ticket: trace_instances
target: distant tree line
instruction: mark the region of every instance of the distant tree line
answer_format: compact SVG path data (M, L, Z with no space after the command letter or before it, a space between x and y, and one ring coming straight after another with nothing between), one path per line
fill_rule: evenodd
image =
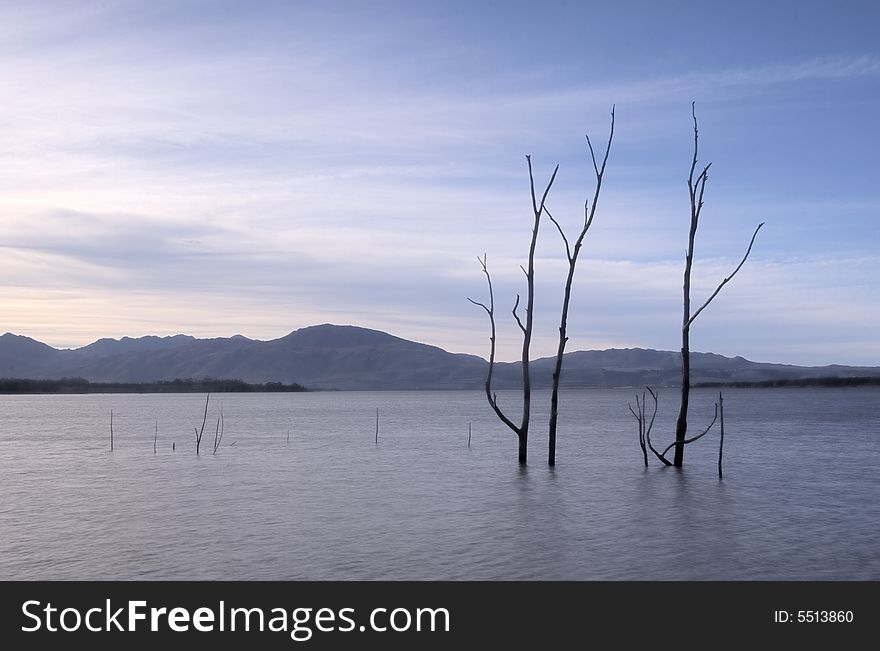
M770 387L821 387L874 386L880 385L880 377L876 376L872 377L868 376L849 377L827 376L828 377L780 379L776 379L756 381L706 382L696 383L695 387L709 388L714 387L757 388Z
M0 380L0 394L76 394L99 393L237 393L260 392L303 392L309 389L295 383L285 384L279 382L257 383L248 383L238 379L217 379L213 378L193 379L178 379L153 382L128 382L124 383L108 382L90 382L84 378L40 379L24 379L9 378Z

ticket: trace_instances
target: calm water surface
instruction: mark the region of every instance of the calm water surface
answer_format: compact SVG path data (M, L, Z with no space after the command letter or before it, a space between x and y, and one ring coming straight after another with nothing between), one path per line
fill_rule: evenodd
M588 390L563 393L556 469L546 467L546 412L535 413L528 468L516 465L516 438L493 417L481 392L226 394L212 396L202 455L195 455L193 426L201 424L204 395L0 396L0 579L880 579L880 392L877 388L728 390L725 394L725 479L716 479L717 435L713 433L688 447L684 473L654 464L644 469L634 418L626 411L633 390ZM654 436L657 443L671 440L677 400L673 389L664 390ZM711 419L713 392L697 391L692 414L695 425ZM216 456L210 454L220 402L225 416L225 438ZM109 453L109 409L114 409L115 452ZM375 444L375 407L380 408L380 443ZM158 454L152 454L155 419L159 419ZM546 409L546 394L539 394L537 404ZM470 449L467 443L469 421L473 432Z

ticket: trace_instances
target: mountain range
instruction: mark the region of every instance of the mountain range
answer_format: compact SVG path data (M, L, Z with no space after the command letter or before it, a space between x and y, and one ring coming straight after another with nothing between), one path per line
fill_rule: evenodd
M482 389L488 362L479 356L451 353L440 348L403 339L384 332L358 327L325 324L298 329L283 337L269 341L254 340L238 335L227 338L199 339L188 335L111 339L101 339L78 349L57 349L25 336L8 333L0 336L0 378L55 379L81 377L93 382L148 382L181 378L224 378L256 383L274 382L297 383L313 389L366 390ZM680 353L636 348L568 352L565 356L561 386L568 387L672 386L680 381ZM711 353L691 353L692 382L759 382L827 377L880 377L879 367L826 366L809 367L753 362L740 357L731 358ZM497 363L493 384L498 389L519 387L520 363ZM550 385L554 358L541 358L532 361L532 385L541 389Z

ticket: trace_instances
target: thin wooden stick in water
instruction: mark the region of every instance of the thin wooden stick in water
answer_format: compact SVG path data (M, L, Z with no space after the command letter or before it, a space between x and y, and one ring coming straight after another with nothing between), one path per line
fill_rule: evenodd
M223 436L225 427L225 421L223 413L222 401L220 407L220 415L218 421L217 432L215 432L215 440L212 454L215 455L222 441Z
M157 448L158 426L158 420L156 419L155 427L154 442L154 456L157 452Z
M287 445L289 445L290 434L290 430L288 429L287 433L286 444Z
M376 420L375 439L375 443L378 444L379 426L379 410L380 409L376 408Z
M216 455L217 448L220 429L220 417L218 417L216 425L214 441L213 446L212 455Z
M720 422L720 436L718 460L718 473L719 479L723 479L722 462L724 435L724 425L723 402L723 397L721 392L719 392Z
M113 411L111 408L110 413L110 451L112 452L114 448L114 443L113 420Z
M200 453L200 445L205 427L208 409L208 405L210 397L210 393L208 393L206 397L206 401L202 425L200 430L194 427L196 439L196 447L197 457Z
M472 424L473 423L469 422L468 429L468 434L469 432L468 439L468 446L470 449L471 445L472 427Z

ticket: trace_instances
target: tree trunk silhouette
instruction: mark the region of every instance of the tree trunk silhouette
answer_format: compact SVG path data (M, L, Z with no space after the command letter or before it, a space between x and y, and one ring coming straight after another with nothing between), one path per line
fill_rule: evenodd
M683 309L681 358L682 362L681 396L679 412L676 423L673 465L680 468L683 464L684 448L687 441L688 416L690 385L690 344L689 339L690 327L702 311L708 306L721 290L738 272L748 258L758 232L765 223L760 223L754 231L745 254L739 264L730 275L722 280L715 290L699 309L691 315L691 278L695 239L703 206L703 196L711 163L707 164L695 178L698 159L698 125L693 102L692 109L694 140L693 158L687 183L690 202L690 226L683 278Z
M511 429L518 437L518 462L523 465L527 463L527 446L530 421L531 389L529 366L530 347L533 328L534 288L534 258L541 217L545 211L545 202L559 169L557 164L539 202L536 194L531 160L530 156L526 156L528 166L532 209L534 218L527 267L521 267L527 282L527 291L524 324L517 311L521 300L518 293L512 312L514 318L522 333L523 338L521 362L522 374L522 397L523 403L522 418L518 426L503 413L497 402L497 394L493 393L491 385L494 368L496 344L496 328L494 314L494 297L491 279L486 262L486 255L478 259L486 276L489 289L489 305L467 298L470 302L484 309L488 314L490 321L490 349L489 366L485 387L486 396L490 406L501 421Z
M569 246L569 241L559 223L545 207L545 212L556 227L564 243L569 267L564 291L559 330L559 339L552 379L551 403L549 423L549 439L548 462L550 466L555 466L558 412L558 392L564 353L567 342L567 322L570 303L572 285L578 258L585 236L593 222L614 132L614 107L612 107L610 133L601 166L598 165L590 139L586 136L596 178L596 187L591 206L588 198L584 205L584 223L573 248Z

